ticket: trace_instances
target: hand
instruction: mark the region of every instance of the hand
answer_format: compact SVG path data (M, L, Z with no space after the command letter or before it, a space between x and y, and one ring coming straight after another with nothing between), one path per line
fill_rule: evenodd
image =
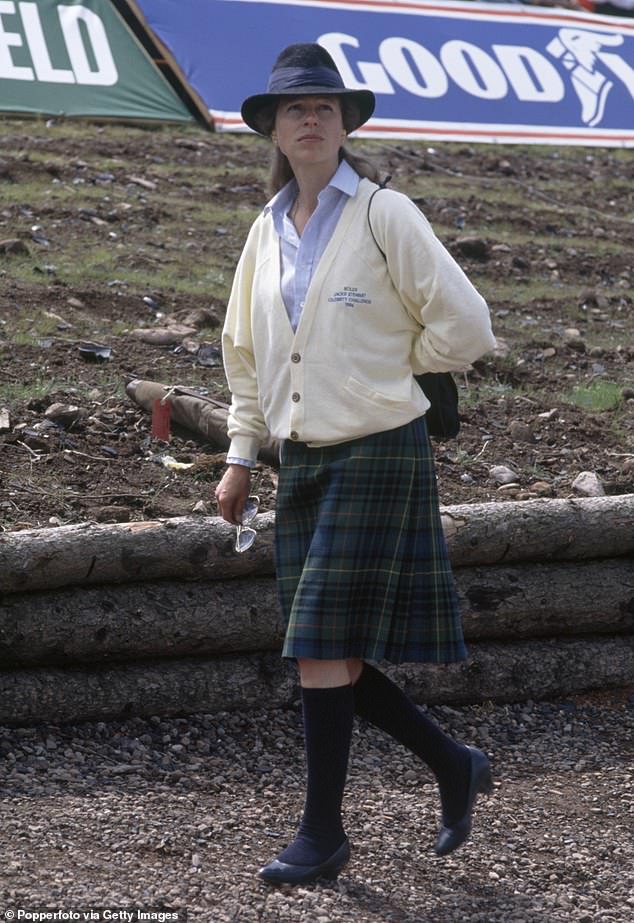
M244 465L230 464L217 487L215 492L215 496L219 506L222 518L233 525L240 525L245 502L250 493L251 477L251 469Z

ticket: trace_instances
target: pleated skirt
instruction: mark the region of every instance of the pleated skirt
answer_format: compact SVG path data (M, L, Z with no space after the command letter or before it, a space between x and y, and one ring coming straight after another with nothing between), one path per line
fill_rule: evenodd
M344 659L352 656L375 661L447 663L464 659L466 654L455 587L441 525L433 455L423 417L404 426L333 446L314 448L288 440L283 444L276 507L276 574L280 601L287 623L283 656L289 658Z

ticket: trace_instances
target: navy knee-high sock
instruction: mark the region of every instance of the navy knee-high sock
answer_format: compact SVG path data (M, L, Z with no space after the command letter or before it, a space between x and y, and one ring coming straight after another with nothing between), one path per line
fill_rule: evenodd
M317 865L329 858L342 844L345 838L341 817L341 806L345 784L354 712L353 686L349 685L332 688L302 688L302 697L307 768L307 789L304 810L299 830L293 842L277 857L280 861L297 865Z
M424 715L406 694L384 674L365 662L361 674L353 688L356 713L390 735L424 761L435 775L439 785L444 825L452 826L464 815L467 805L470 764L470 757L467 748L442 731L440 727Z

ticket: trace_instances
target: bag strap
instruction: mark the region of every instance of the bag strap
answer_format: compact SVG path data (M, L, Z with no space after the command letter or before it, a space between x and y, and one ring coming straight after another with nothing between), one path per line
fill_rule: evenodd
M387 175L379 184L377 188L372 193L368 202L367 215L367 219L370 231L375 244L385 260L386 258L386 254L378 242L375 234L373 230L370 218L370 210L373 198L378 192L387 187L387 185L391 179L391 175Z

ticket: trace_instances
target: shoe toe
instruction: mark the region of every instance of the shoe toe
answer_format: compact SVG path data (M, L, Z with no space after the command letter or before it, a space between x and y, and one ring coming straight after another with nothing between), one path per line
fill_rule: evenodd
M441 828L435 844L435 851L438 856L444 856L458 848L470 835L472 824L472 812L478 794L491 792L493 788L490 763L486 755L479 749L472 747L468 747L470 758L469 786L466 812L453 826L446 825Z
M311 866L289 864L276 859L260 869L257 874L258 878L266 883L275 885L309 883L319 878L336 879L339 873L349 859L350 851L349 843L346 838L341 846L328 858L320 864Z

